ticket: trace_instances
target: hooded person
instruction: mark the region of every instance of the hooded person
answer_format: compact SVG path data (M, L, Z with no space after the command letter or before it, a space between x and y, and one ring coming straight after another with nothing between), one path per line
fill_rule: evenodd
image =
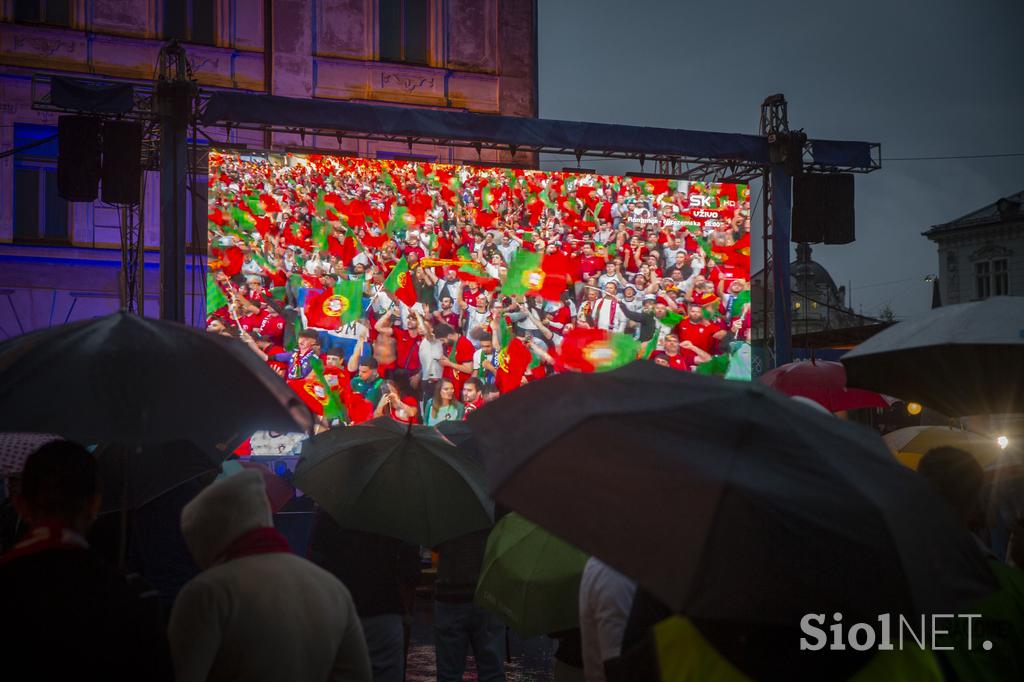
M182 530L187 546L203 572L184 586L175 603L168 631L178 682L237 679L258 680L371 680L370 662L360 623L349 591L337 578L307 560L291 553L284 537L273 528L271 512L262 477L258 471L246 470L210 485L182 510Z

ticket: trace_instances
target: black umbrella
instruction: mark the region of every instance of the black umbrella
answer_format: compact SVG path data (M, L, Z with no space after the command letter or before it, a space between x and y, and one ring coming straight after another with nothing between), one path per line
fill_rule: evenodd
M645 362L635 362L618 370L597 374L566 374L529 384L476 411L468 420L480 441L480 450L494 498L633 578L674 609L695 617L793 625L808 611L874 618L880 613L950 612L956 605L988 592L995 583L980 552L946 507L916 475L896 462L876 435L855 424L821 414L756 383L728 381L676 371Z
M439 423L434 428L457 447L477 458L478 443L475 435L467 422L463 421L446 420Z
M493 526L493 505L486 492L486 484L480 464L454 446L431 427L405 425L385 416L356 426L326 431L304 442L294 479L296 486L311 497L343 527L398 538L412 544L435 547L441 542Z
M27 431L57 433L83 443L119 442L133 444L157 444L187 439L204 449L212 448L227 452L257 430L308 431L312 415L290 388L243 344L193 327L121 313L38 331L0 343L0 431Z
M102 512L125 509L137 509L185 482L211 472L218 472L228 453L201 449L187 441L181 440L157 445L129 446L117 444L103 444L94 453L98 460L103 497Z
M976 302L953 305L932 309L917 319L901 322L878 333L842 357L846 372L848 386L874 390L924 405L950 416L1024 412L1024 297L999 296Z

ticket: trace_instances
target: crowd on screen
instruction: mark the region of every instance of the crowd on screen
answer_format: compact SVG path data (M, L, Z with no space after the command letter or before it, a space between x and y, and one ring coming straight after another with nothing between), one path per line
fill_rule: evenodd
M749 187L737 185L323 156L266 157L211 153L209 231L208 330L242 339L322 415L322 428L387 415L401 421L428 424L460 419L501 393L556 372L603 369L627 354L681 370L750 377ZM333 311L326 297L351 287Z

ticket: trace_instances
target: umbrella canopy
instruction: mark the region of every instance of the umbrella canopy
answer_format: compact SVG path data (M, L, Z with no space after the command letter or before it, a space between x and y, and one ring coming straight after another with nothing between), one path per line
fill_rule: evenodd
M758 380L762 383L773 388L790 397L801 396L817 402L831 412L865 408L885 408L891 403L879 393L847 387L845 369L840 362L813 360L798 361L782 365L760 376Z
M128 509L137 509L168 491L203 474L216 471L227 454L199 448L189 441L178 440L170 443L139 446L127 446L119 444L105 444L98 447L94 453L98 459L103 497L101 512Z
M58 435L44 433L16 433L0 433L0 478L7 477L20 474L29 455L48 443L63 439Z
M484 474L480 465L445 439L433 428L401 424L385 416L356 426L327 431L304 442L294 481L296 486L311 497L343 527L394 537L413 544L434 547L447 540L490 527L493 523L493 504L487 495Z
M697 617L794 625L808 612L838 612L871 620L879 613L947 613L958 604L987 593L995 583L972 538L924 482L894 460L879 438L859 425L821 414L758 384L726 381L636 362L618 370L599 374L565 374L527 385L478 410L468 420L480 440L488 480L497 500L638 581L672 609ZM508 424L529 424L529 428L508 428Z
M135 444L167 443L186 438L200 447L228 451L257 430L305 431L312 425L310 413L285 383L243 344L195 328L120 312L111 315L34 332L0 343L0 430L54 432L83 443L117 442Z
M581 575L588 556L583 552L515 513L510 513L499 520L489 536L475 598L476 603L494 612L524 638L579 627L578 598Z
M919 462L926 452L936 447L947 446L955 447L971 453L983 468L997 460L1002 452L995 440L969 431L940 426L915 426L898 429L883 436L883 440L898 461L908 467L916 470Z
M475 434L465 421L459 421L447 420L441 422L434 427L441 434L453 444L476 458L478 448Z
M915 320L901 322L880 332L842 357L849 386L878 391L922 404L950 416L1024 412L1024 303L1024 297L998 296L977 302L945 306L931 310Z

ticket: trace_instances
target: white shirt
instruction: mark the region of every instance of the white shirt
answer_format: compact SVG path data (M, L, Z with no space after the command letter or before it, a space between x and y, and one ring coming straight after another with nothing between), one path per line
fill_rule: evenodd
M636 583L592 556L585 565L581 579L579 597L579 618L581 633L584 677L587 682L605 682L603 662L621 655L622 640L628 621L636 591Z
M616 300L601 299L594 304L592 313L595 325L597 328L615 332L621 332L625 327L627 320L625 315L622 311L622 304Z
M497 248L502 257L506 263L506 264L511 263L512 259L519 247L517 240L510 239L508 245L503 245L499 244Z
M481 312L475 307L467 308L466 315L466 324L464 332L468 335L471 330L479 326L485 326L489 324L490 318L490 310L486 310ZM479 343L474 341L471 337L470 340L475 346Z
M421 367L421 380L427 381L441 378L443 369L439 361L443 354L443 345L442 341L436 339L432 341L424 337L419 346L419 356Z
M448 294L451 298L453 302L453 307L455 306L462 289L462 282L457 280L453 282L449 282L444 278L440 278L435 284L435 299L438 305L440 305L443 292L447 289Z

